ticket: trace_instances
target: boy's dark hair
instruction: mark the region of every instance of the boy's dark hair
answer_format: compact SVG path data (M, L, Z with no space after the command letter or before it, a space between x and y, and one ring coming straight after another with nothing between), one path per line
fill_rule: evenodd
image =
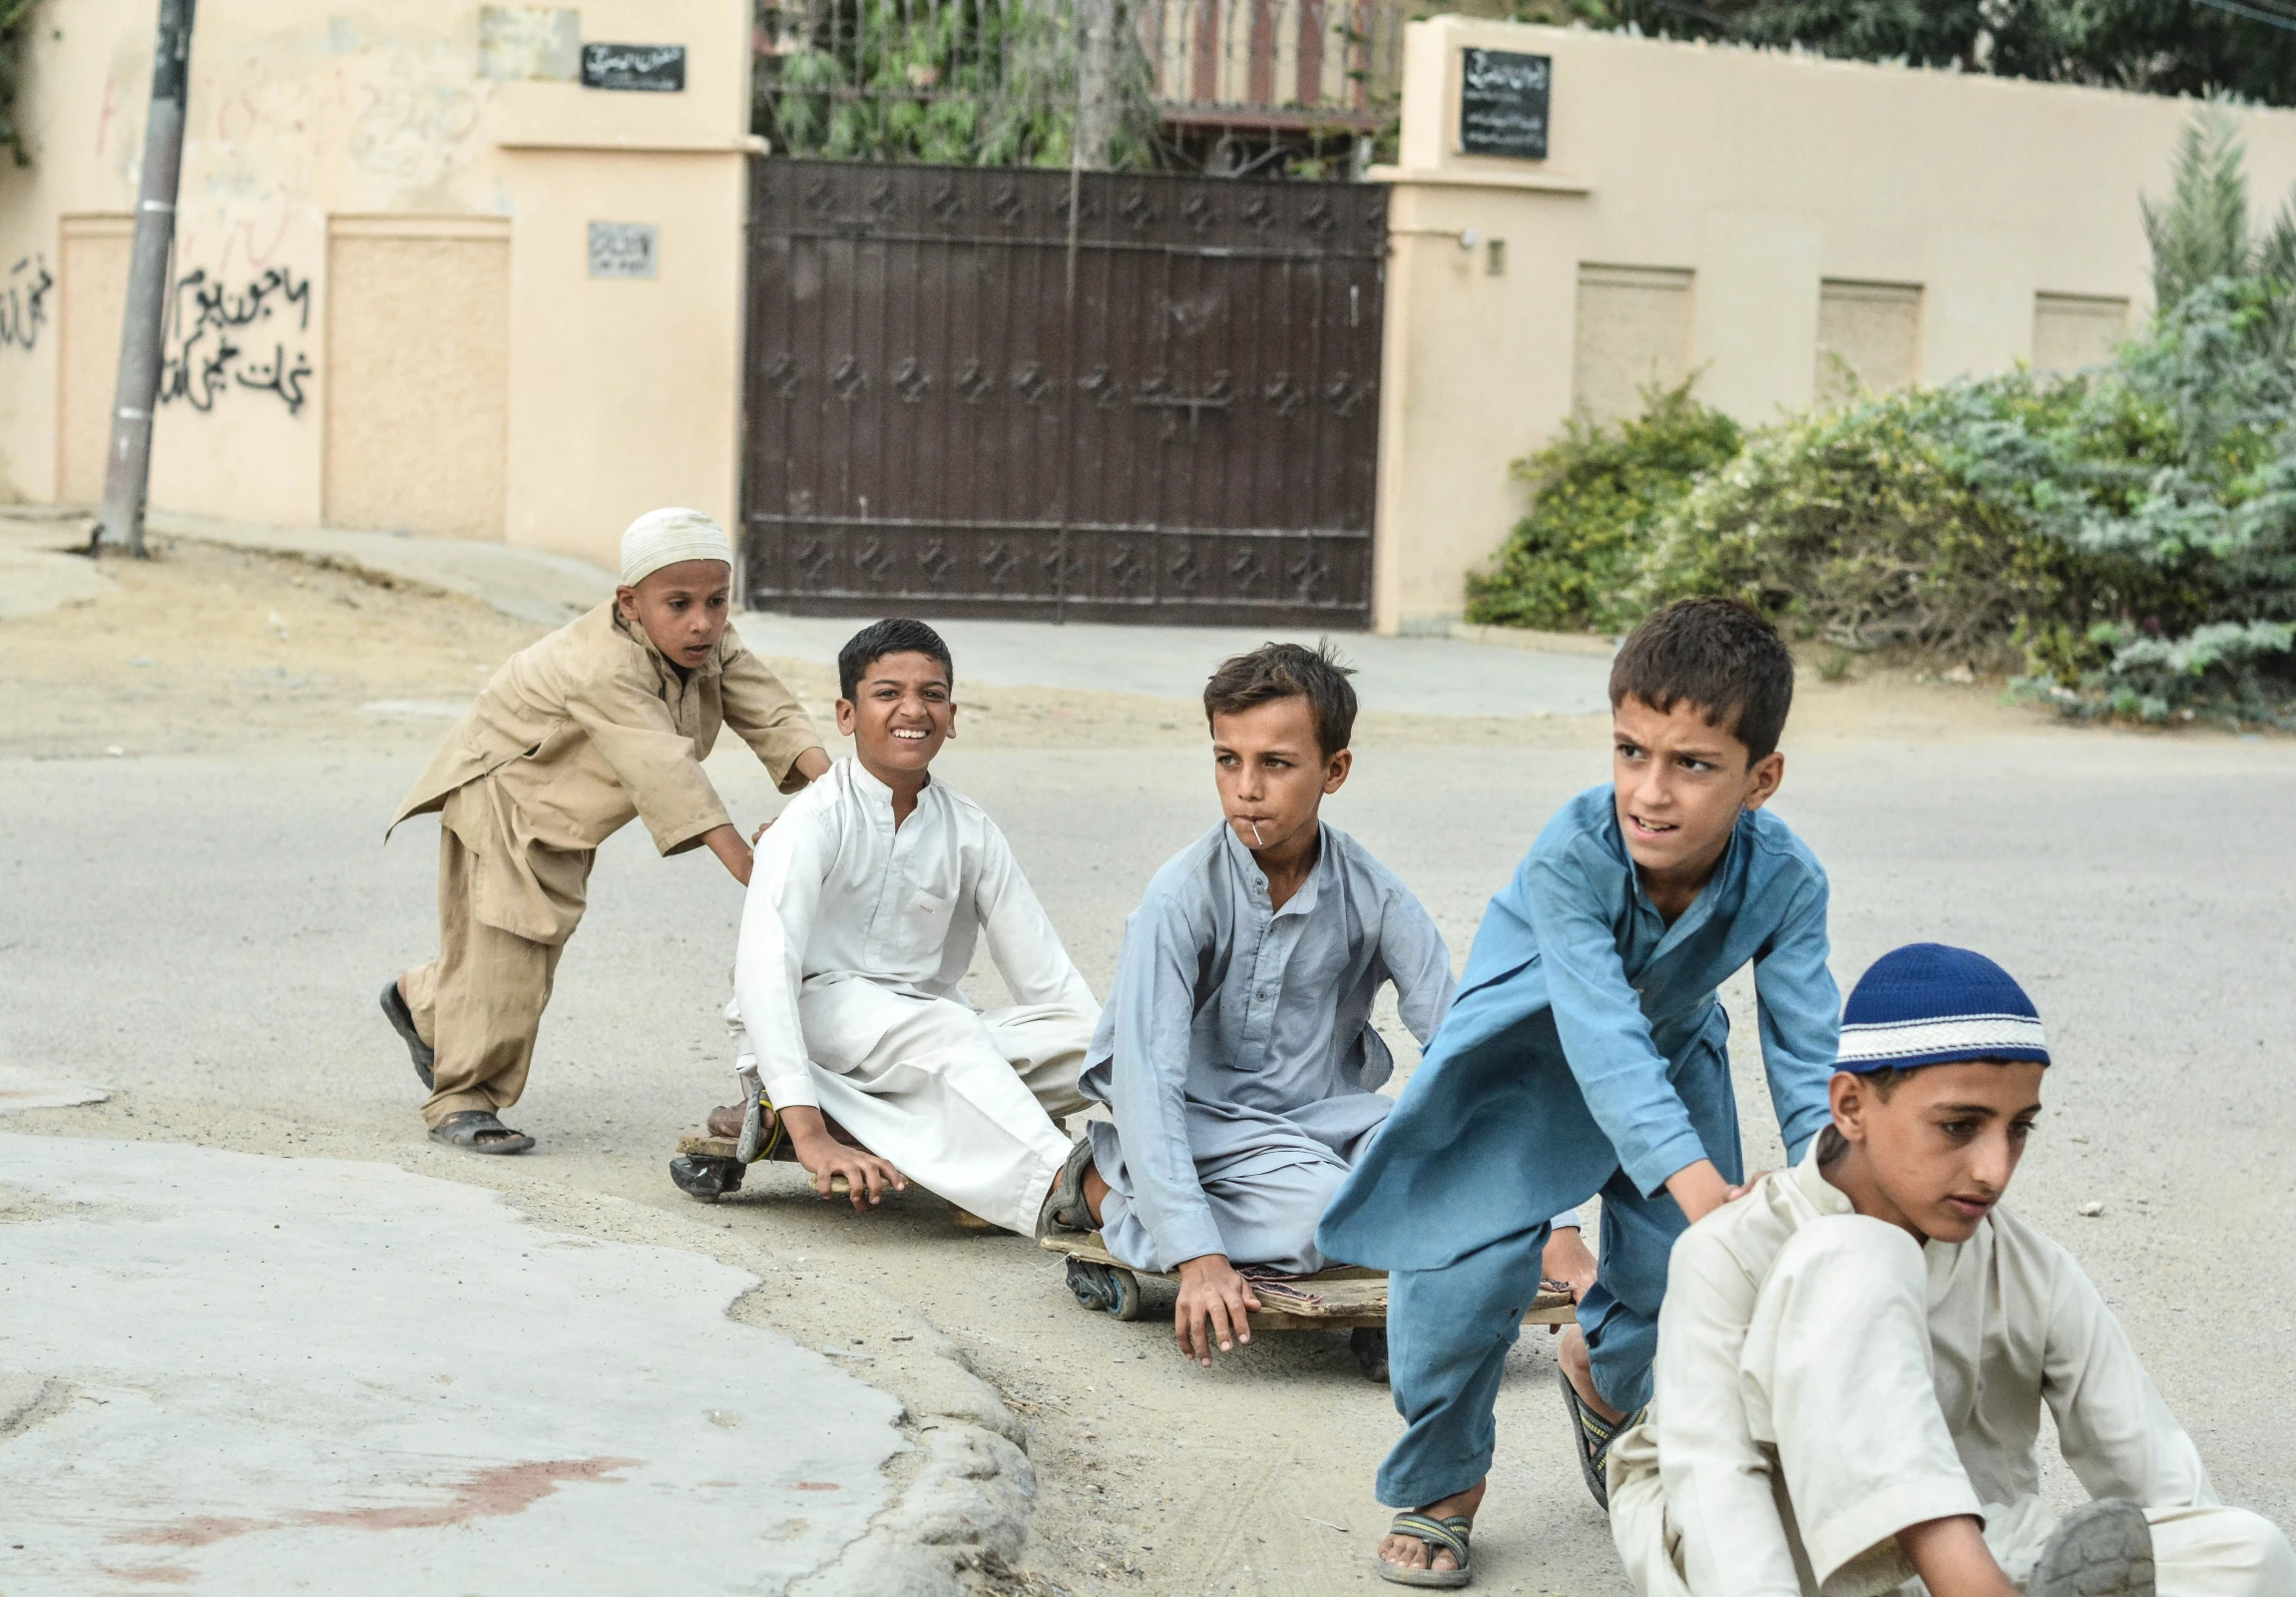
M1727 731L1747 748L1750 763L1774 753L1792 702L1794 667L1790 652L1770 623L1751 607L1733 599L1706 597L1681 600L1646 618L1630 634L1614 659L1608 685L1613 712L1630 696L1663 715L1685 700L1703 712L1709 724Z
M1310 705L1319 751L1326 760L1348 748L1357 709L1356 695L1348 681L1353 669L1343 666L1327 640L1312 650L1298 644L1268 643L1253 651L1225 660L1208 680L1202 696L1208 722L1219 714L1232 714L1284 698L1304 697Z
M864 673L878 660L889 654L908 652L920 653L941 664L953 691L954 681L953 662L947 646L935 629L920 621L906 618L891 618L875 622L851 637L838 654L840 697L849 702L855 701L858 685Z

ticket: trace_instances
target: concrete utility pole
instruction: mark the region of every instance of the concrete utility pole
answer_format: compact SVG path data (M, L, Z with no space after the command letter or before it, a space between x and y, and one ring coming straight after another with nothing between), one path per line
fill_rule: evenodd
M138 558L145 558L144 517L148 489L153 418L162 372L162 339L188 100L188 75L196 0L161 0L154 68L103 505L91 551L125 548Z
M1116 0L1073 0L1079 90L1077 115L1072 137L1073 166L1095 171L1108 170L1122 107L1118 80L1124 7Z

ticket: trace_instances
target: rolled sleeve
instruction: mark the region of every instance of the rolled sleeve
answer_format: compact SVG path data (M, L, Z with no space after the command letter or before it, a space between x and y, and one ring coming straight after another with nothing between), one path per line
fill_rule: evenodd
M730 821L727 812L697 760L692 740L677 731L662 700L622 672L610 669L593 676L568 697L568 712L606 762L665 856L693 846L703 834Z
M756 755L782 794L792 794L806 787L805 779L795 770L795 762L808 749L822 749L822 740L808 715L778 677L745 649L736 645L721 663L720 694L724 722Z
M1656 1195L1673 1174L1709 1156L1684 1104L1668 1080L1666 1061L1656 1048L1636 992L1626 976L1612 927L1592 906L1603 899L1570 854L1544 855L1535 851L1523 866L1522 893L1545 972L1552 1011L1564 1052L1591 1114L1614 1147L1621 1167L1645 1195Z
M1759 1029L1769 1088L1790 1165L1799 1162L1811 1139L1830 1121L1829 1084L1838 1058L1841 999L1829 966L1828 885L1821 875L1803 886L1792 899L1780 931L1754 963Z

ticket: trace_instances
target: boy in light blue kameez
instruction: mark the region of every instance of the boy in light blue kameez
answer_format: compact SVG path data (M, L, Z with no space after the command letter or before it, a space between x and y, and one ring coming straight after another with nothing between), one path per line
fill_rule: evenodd
M1390 1119L1336 1197L1317 1236L1323 1253L1390 1271L1388 1334L1394 1397L1408 1429L1378 1473L1379 1499L1406 1509L1379 1550L1379 1573L1403 1585L1467 1585L1467 1539L1495 1450L1494 1406L1507 1352L1540 1283L1550 1215L1599 1194L1603 1200L1600 1270L1559 1352L1578 1456L1598 1501L1608 1437L1649 1399L1657 1317L1673 1238L1728 1197L1744 1174L1718 983L1751 964L1770 1091L1790 1160L1825 1123L1839 1028L1839 992L1827 967L1827 878L1811 851L1764 806L1783 779L1777 743L1792 697L1793 661L1766 621L1733 602L1694 599L1652 616L1622 646L1612 672L1613 783L1574 798L1545 829L1480 926L1458 998Z
M1095 1121L1054 1199L1067 1224L1098 1227L1110 1252L1133 1269L1180 1274L1174 1334L1199 1361L1248 1337L1244 1315L1258 1304L1236 1266L1300 1275L1323 1268L1312 1238L1328 1201L1393 1104L1377 1092L1394 1067L1369 1014L1383 985L1395 985L1402 1022L1423 1045L1448 1007L1453 983L1447 947L1419 900L1359 842L1319 818L1320 799L1346 780L1355 699L1343 671L1325 655L1294 645L1272 645L1223 664L1204 693L1224 820L1161 867L1127 925L1116 977L1079 1085L1112 1108L1114 1121Z

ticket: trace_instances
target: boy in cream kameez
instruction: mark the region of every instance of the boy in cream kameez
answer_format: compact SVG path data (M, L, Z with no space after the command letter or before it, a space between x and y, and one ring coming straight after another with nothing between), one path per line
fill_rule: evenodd
M783 793L795 792L830 768L811 721L785 687L728 630L732 550L723 529L699 512L671 508L641 516L622 538L622 581L615 598L515 655L496 672L390 822L433 810L441 814L439 956L386 984L380 1002L430 1096L421 1109L433 1140L479 1154L519 1154L534 1142L497 1118L521 1097L559 956L586 908L587 880L598 845L633 818L642 817L663 855L705 846L744 884L752 856L701 767L722 727L749 744Z
M2072 1256L2001 1205L2039 1117L2050 1052L2035 1004L1999 964L1966 949L1915 943L1879 959L1849 996L1825 1125L1806 1158L1695 1224L1673 1248L1647 1416L1617 1437L1608 1455L1612 1535L1642 1597L2292 1597L2296 1557L2275 1525L2217 1499L2198 1455L2100 1296ZM2037 1444L2047 1406L2063 1456L2091 1499L2062 1514L2044 1497Z

